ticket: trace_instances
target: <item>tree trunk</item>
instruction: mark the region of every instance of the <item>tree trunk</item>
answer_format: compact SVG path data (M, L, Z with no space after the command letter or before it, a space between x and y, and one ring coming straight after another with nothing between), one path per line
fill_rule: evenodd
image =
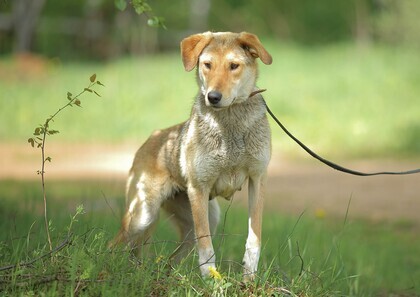
M30 52L32 48L37 22L39 18L41 12L46 0L13 0L13 26L15 39L14 50L19 53L26 52Z
M369 15L369 11L368 4L366 0L355 0L355 37L357 44L361 45L365 45L369 44L370 40L370 36Z
M191 29L196 32L201 32L207 30L208 24L208 16L210 11L211 1L212 0L190 0L190 29Z

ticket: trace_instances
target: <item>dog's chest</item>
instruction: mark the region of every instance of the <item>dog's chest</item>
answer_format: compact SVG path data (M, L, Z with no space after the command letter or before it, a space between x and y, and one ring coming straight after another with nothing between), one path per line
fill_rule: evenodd
M249 175L253 172L263 172L267 166L270 156L270 144L268 135L270 131L258 131L258 129L244 129L244 127L237 127L233 126L220 128L215 126L207 130L199 148L199 152L196 156L197 172L197 176L204 181L208 181L215 179L210 193L211 198L219 196L229 199L236 191L240 190Z
M257 123L253 125L246 123L235 121L234 123L222 125L209 125L202 130L204 137L202 137L200 146L206 153L211 156L214 163L220 167L230 169L241 168L249 166L256 162L265 162L266 158L269 157L271 144L269 127L265 117Z
M236 191L240 189L248 177L261 175L265 173L271 154L271 142L269 125L263 108L243 108L237 107L235 113L220 112L216 115L209 113L193 111L192 117L185 127L182 138L179 157L180 171L185 180L197 185L210 187L210 197L222 196L229 199Z
M240 140L224 147L223 144L219 150L215 150L207 155L209 156L202 161L203 167L200 168L205 169L198 174L205 180L210 180L215 178L215 180L210 193L210 199L218 196L226 199L230 199L236 191L241 190L242 187L247 178L254 172L263 172L267 166L268 160L257 158L248 151L246 143L244 139Z
M203 152L199 155L206 160L202 160L207 166L212 167L222 168L228 171L237 171L248 163L252 153L247 142L249 131L242 128L233 126L229 127L209 126L202 130L204 136L200 142L199 149Z

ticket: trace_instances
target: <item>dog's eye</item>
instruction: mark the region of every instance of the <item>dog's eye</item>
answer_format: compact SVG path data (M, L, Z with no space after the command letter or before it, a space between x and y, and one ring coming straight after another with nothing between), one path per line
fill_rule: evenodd
M211 69L211 63L207 62L205 62L204 65L207 69Z
M231 63L230 66L230 70L234 70L238 68L239 66L239 64L235 63Z

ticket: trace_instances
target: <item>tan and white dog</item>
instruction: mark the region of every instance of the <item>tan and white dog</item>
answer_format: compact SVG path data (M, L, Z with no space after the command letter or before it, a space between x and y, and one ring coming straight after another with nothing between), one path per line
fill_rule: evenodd
M256 89L257 69L256 57L266 64L272 64L272 58L255 35L248 33L215 33L208 32L187 37L181 43L182 60L186 71L191 71L197 66L197 80L200 88L189 119L185 122L172 127L154 132L137 152L130 173L127 184L126 203L127 207L119 233L111 244L127 243L133 246L142 244L149 238L158 218L160 208L165 209L173 218L180 232L182 243L177 256L189 251L197 243L200 268L203 276L209 275L210 267L215 267L216 259L211 237L215 234L219 219L220 208L215 198L220 197L230 200L248 179L249 209L248 234L243 262L245 279L252 279L257 269L261 246L261 230L263 205L262 186L271 154L271 135L264 100Z

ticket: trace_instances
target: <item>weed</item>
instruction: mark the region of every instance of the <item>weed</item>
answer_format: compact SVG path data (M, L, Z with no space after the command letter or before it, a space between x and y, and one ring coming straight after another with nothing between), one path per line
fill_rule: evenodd
M35 136L28 139L28 143L30 143L32 147L36 147L41 149L41 169L36 172L41 176L41 181L43 197L44 210L44 214L45 228L50 251L52 251L52 244L51 237L49 232L51 223L48 219L47 210L47 199L46 195L45 174L45 168L46 162L51 162L51 157L46 157L46 141L47 137L59 133L59 131L51 129L50 125L62 111L69 107L76 106L81 107L81 103L80 98L85 92L95 93L99 98L101 96L92 88L96 85L104 85L98 80L96 80L96 74L94 74L89 77L90 82L88 86L75 96L71 93L67 91L67 96L68 102L61 107L53 114L46 119L44 124L41 124L34 129L33 136Z

